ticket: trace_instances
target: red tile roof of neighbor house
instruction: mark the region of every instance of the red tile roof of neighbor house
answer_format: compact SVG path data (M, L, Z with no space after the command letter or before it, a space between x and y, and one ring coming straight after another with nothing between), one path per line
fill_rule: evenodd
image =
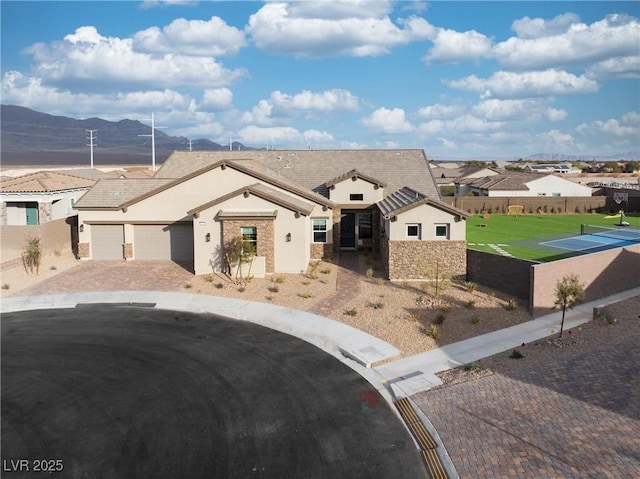
M90 188L95 184L94 180L83 178L51 171L41 171L13 178L3 179L0 185L0 190L4 193L34 193L55 192Z

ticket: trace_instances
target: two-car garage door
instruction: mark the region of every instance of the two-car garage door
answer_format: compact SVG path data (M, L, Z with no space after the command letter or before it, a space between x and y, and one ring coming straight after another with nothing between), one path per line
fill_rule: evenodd
M191 223L176 223L168 225L149 224L141 225L134 225L134 231L133 252L135 260L165 260L183 262L193 261L193 228ZM124 225L92 225L91 243L92 253L92 258L96 260L122 260L124 256Z
M160 225L134 225L134 258L137 260L168 260L184 262L193 260L193 228L191 223L186 223L182 224Z

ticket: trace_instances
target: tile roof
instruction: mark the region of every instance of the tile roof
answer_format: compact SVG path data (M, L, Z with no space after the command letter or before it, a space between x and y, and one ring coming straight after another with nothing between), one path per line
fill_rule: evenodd
M395 191L406 185L430 197L439 199L440 195L436 186L424 150L268 150L175 152L168 158L157 172L154 178L180 178L221 160L232 160L237 163L276 178L294 183L301 187L329 197L326 183L350 170L356 170L363 175L386 183L389 191Z
M75 204L75 209L119 209L133 200L149 193L154 190L165 186L174 180L168 179L148 179L103 179L98 181L93 188L83 195Z
M330 188L336 184L342 182L346 180L352 180L360 178L373 184L382 187L386 187L386 183L359 172L355 168L346 173L330 180L325 183L326 188Z
M471 216L463 211L449 205L441 201L426 196L408 187L405 187L389 195L384 199L376 203L383 216L388 218L396 216L401 213L421 205L427 204L448 212L466 218Z
M524 191L528 190L527 183L531 181L540 179L542 177L538 174L530 174L513 173L509 174L501 174L487 177L477 178L470 178L461 180L455 182L461 184L467 184L476 188L489 190L520 191Z
M4 193L33 193L56 192L80 189L87 189L94 185L95 181L66 174L50 171L41 171L13 178L3 179L0 185L0 190Z

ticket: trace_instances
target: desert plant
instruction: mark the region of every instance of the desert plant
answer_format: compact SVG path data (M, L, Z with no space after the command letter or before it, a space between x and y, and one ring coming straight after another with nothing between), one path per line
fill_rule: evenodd
M524 356L516 347L511 353L509 356L509 358L514 359L520 359L524 358Z
M192 284L190 283L186 283L188 284L185 284L184 288L186 289L190 289L192 288Z
M318 281L322 284L328 284L328 281L324 279L321 279Z
M23 251L22 256L25 269L32 273L39 274L39 272L42 260L42 246L40 238L32 237L28 239Z
M429 329L428 335L432 338L432 339L437 340L439 336L439 329L437 325L433 324L432 324Z
M350 309L348 310L344 310L343 313L344 315L351 316L356 316L357 314L357 310L355 309Z
M367 303L367 306L373 309L382 309L384 306L384 304L380 302L376 302L374 303L371 302Z
M307 292L302 292L304 293L300 293L298 296L304 299L308 299L312 297L312 295L311 294Z
M505 307L508 311L512 311L516 309L518 305L516 300L512 298L506 302Z
M476 362L472 362L465 365L464 368L465 371L474 371L479 369L480 367L480 365Z
M272 285L274 286L270 286L268 289L270 292L275 293L279 292L279 287L276 285Z
M222 289L224 287L223 283L220 282L218 283L214 286L218 289Z
M446 313L450 311L452 309L452 305L450 303L446 302L442 302L439 306L439 308L442 312Z
M319 276L317 274L313 273L308 273L306 276L306 278L313 280L315 280L319 279Z
M414 322L418 321L420 317L420 314L415 312L411 313L408 313L406 317L408 321Z
M49 269L53 271L57 270L57 267L55 265L51 265Z
M8 290L10 289L10 285L8 283L4 283L2 286L3 291L4 290Z
M279 284L283 284L284 283L286 279L284 276L280 275L273 277L272 280L275 283Z
M469 309L474 309L475 307L475 301L473 300L469 300L465 305L466 308Z
M373 277L374 271L372 267L367 268L365 275L366 274L367 279L371 279Z
M612 313L608 312L607 311L606 317L606 321L609 325L613 325L617 324L618 320Z
M559 337L562 338L563 333L566 309L571 309L572 307L584 299L584 285L579 283L577 275L573 274L563 276L556 284L554 306L562 309L562 314L560 332Z
M466 281L465 280L464 285L466 289L469 293L473 293L475 291L476 287L476 283L472 281Z
M227 265L227 273L236 281L242 278L242 266L248 263L249 267L248 276L250 276L253 259L256 254L256 250L254 244L249 241L244 240L241 236L236 236L224 244L225 258ZM235 273L232 273L232 270L235 265Z
M325 268L319 271L321 272L319 273L324 274L329 274L331 273L331 269L329 268Z

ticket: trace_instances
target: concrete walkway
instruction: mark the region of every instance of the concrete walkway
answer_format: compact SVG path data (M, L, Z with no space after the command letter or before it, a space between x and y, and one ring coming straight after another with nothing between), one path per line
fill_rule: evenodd
M562 313L558 311L524 323L448 345L410 357L391 362L375 368L378 373L386 379L397 397L407 397L443 384L435 373L454 368L497 354L521 345L523 343L529 343L552 335L559 331ZM593 319L594 308L640 295L640 288L637 288L594 301L580 304L565 313L565 330L572 329Z

